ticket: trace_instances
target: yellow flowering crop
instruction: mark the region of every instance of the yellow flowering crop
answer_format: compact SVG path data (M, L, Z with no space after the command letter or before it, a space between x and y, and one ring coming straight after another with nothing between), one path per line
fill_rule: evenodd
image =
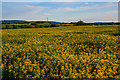
M104 26L79 26L61 27L45 28L15 29L6 29L2 30L2 78L6 79L9 78L22 78L26 79L31 78L37 79L35 78L44 79L51 79L55 78L58 79L65 78L63 79L74 78L111 78L120 79L120 57L118 48L119 44L119 32L118 30L119 26L115 25L111 26L108 25Z

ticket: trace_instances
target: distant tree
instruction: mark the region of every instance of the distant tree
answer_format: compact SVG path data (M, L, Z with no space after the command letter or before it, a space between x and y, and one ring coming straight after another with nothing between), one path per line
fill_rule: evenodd
M13 26L10 25L6 25L6 29L13 29Z
M50 27L58 27L56 23L51 23Z
M44 26L42 25L40 25L39 28L44 28Z
M15 25L13 25L13 29L17 29L17 26Z
M81 21L79 21L75 24L76 26L85 25L85 23L84 22L80 20Z
M6 29L6 25L2 25L2 29Z
M76 22L72 22L69 24L76 24Z
M76 23L74 23L75 26L86 25L88 25L86 23L80 20L81 21L79 21Z
M35 28L39 28L41 26L37 24L36 23Z
M31 25L37 25L37 23L33 22L31 22Z
M2 24L7 24L4 22L2 22Z

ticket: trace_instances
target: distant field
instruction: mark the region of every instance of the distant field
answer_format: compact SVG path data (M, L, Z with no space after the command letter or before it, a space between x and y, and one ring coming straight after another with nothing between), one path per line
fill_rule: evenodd
M43 79L48 78L46 79L55 78L106 78L113 78L120 79L120 57L118 47L119 43L119 39L118 38L120 37L119 30L120 26L115 25L111 26L104 25L106 26L77 26L63 27L43 28L39 28L19 29L6 29L2 30L2 74L3 78L38 78Z

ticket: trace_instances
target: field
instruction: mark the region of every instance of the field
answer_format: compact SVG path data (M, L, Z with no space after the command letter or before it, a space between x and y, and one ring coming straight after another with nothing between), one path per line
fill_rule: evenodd
M114 25L111 26L107 25L102 26L98 25L100 26L77 26L63 27L43 28L39 28L19 29L6 29L2 30L2 76L4 79L7 78L36 78L43 79L48 78L46 79L60 78L58 79L65 78L113 78L120 79L120 57L118 48L119 44L119 40L118 38L120 37L119 30L120 26Z

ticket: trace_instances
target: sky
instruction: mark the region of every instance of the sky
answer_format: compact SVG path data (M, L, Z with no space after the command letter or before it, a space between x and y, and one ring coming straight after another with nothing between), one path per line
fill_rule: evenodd
M72 1L70 2L54 2L55 0L48 0L53 2L8 2L8 0L4 0L4 2L2 2L2 19L14 19L19 20L17 19L24 20L35 20L33 21L39 20L40 22L40 20L44 21L48 19L50 21L70 22L75 22L81 20L85 22L99 22L106 21L104 22L111 21L118 21L118 3L116 2L71 2L74 0L65 0L68 1ZM10 0L13 1L18 1L16 0ZM20 1L24 1L26 0L22 0ZM43 0L38 0L41 1ZM115 0L110 0L113 1ZM31 1L33 0L29 0ZM60 0L62 1L64 0Z
M0 1L7 2L118 2L120 0L2 0Z

